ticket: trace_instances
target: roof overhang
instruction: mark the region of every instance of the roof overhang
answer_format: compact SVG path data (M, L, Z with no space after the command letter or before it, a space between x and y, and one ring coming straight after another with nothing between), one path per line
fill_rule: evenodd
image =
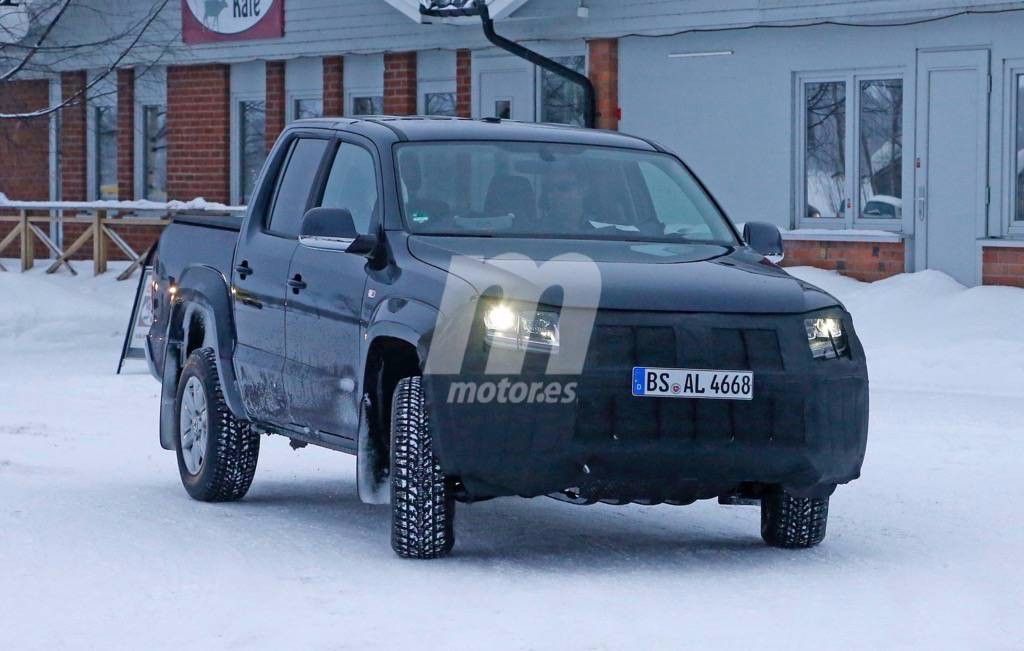
M480 20L474 17L450 18L432 18L424 17L420 12L420 6L426 4L428 0L383 0L407 17L419 23L432 22L438 22L459 24L466 23L476 23ZM525 4L529 0L488 0L488 7L492 19L498 19L505 18Z

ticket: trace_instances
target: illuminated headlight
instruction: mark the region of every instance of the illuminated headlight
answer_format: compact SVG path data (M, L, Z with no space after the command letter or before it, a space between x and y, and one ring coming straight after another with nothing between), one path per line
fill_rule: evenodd
M819 317L805 320L805 326L811 352L814 359L835 359L847 355L848 341L844 332L841 319L833 317Z
M483 319L487 341L495 345L517 349L557 351L559 344L558 314L548 310L527 308L505 303L496 303L485 308Z

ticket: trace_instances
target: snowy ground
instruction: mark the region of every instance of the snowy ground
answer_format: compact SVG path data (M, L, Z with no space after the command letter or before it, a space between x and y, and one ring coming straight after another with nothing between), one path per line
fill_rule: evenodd
M256 480L248 498L237 504L209 505L189 500L179 483L174 456L157 443L157 384L137 362L121 377L112 374L135 283L116 283L113 272L94 280L83 266L81 276L0 273L0 649L109 648L338 648L385 645L390 648L551 648L1019 649L1024 642L1024 526L1024 291L1005 288L964 289L945 276L928 272L865 285L818 270L798 269L796 273L835 292L851 308L868 351L872 378L871 436L863 478L834 495L827 540L815 551L789 552L765 548L758 537L758 509L704 503L688 507L578 507L549 500L505 499L459 508L456 552L443 562L401 561L389 550L387 510L357 502L353 458L311 448L294 453L280 437L265 439Z

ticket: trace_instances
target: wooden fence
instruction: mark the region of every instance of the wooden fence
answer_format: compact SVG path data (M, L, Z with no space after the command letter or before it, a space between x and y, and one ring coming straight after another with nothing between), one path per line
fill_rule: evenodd
M32 268L36 261L36 241L40 242L49 252L47 273L52 274L64 266L73 276L78 274L69 261L91 242L94 275L106 273L110 257L110 242L122 252L129 262L129 266L117 276L118 281L127 279L142 265L153 245L140 252L135 250L116 229L120 226L166 227L176 214L197 213L242 215L245 207L221 207L205 210L188 209L184 210L145 207L141 209L131 202L126 202L124 208L108 201L103 208L91 203L55 202L0 202L0 211L14 214L0 214L0 233L3 225L13 223L13 227L0 241L0 253L17 241L22 272ZM63 248L57 243L63 243L64 225L81 224L86 228L67 246ZM0 261L0 272L8 271ZM47 225L49 233L40 226Z

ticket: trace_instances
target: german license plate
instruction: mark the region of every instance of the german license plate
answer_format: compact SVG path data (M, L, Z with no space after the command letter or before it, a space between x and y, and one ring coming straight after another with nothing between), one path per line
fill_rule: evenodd
M753 400L753 372L743 371L633 367L632 395L639 397L657 397L740 400Z

